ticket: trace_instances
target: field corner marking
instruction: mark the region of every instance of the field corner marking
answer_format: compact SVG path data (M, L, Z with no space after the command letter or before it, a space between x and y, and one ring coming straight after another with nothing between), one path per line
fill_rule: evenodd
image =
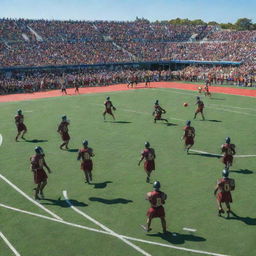
M9 241L0 230L0 236L11 250L16 256L21 256L19 253L13 246Z
M51 215L55 218L59 220L63 220L63 219L45 207L36 201L34 200L30 197L24 192L15 185L4 176L1 173L0 175L0 179L4 180L4 181L19 193L24 197L40 208L47 212L47 213Z
M92 222L103 229L104 230L108 232L117 238L121 240L125 243L130 246L137 251L146 256L150 256L152 255L148 253L136 245L126 239L121 235L120 235L107 227L99 222L82 211L81 211L71 204L71 203L68 198L67 191L65 190L63 190L63 195L66 201L70 206L72 209Z

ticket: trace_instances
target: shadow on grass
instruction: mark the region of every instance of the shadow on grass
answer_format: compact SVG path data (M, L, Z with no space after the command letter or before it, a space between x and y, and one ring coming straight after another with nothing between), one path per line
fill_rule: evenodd
M217 120L211 120L207 119L204 121L215 122L221 122L223 121Z
M256 218L247 217L243 217L239 216L233 212L232 213L232 214L230 218L227 220L236 220L244 222L246 225L256 225Z
M127 121L110 121L113 123L126 124L132 123L133 122Z
M193 152L189 152L188 155L196 155L205 157L216 158L221 158L222 156L215 154L203 153Z
M242 174L253 174L254 172L250 170L246 169L241 169L239 170L229 170L229 172L232 172Z
M106 204L126 204L134 201L122 198L108 199L107 199L96 197L90 197L89 200L92 201L98 202Z
M177 124L168 122L167 124L166 122L166 126L179 126Z
M58 200L46 198L41 200L41 204L46 205L57 205L61 207L66 208L70 207L65 200L63 200L60 198L56 199ZM70 203L74 206L77 206L84 207L89 205L84 203L73 199L69 199ZM46 201L48 202L45 202Z
M48 140L34 139L28 140L30 139L26 139L23 141L31 143L35 143L48 142Z
M167 232L166 233L148 234L147 235L147 236L154 237L159 237L168 242L174 244L181 244L185 243L185 241L201 242L206 241L206 239L202 237L193 235L191 234L183 234Z
M66 151L71 152L78 152L80 150L78 149L69 149Z
M104 181L106 182L98 183L90 183L92 186L93 184L95 189L100 189L108 187L107 186L107 184L112 183L114 182L111 181Z

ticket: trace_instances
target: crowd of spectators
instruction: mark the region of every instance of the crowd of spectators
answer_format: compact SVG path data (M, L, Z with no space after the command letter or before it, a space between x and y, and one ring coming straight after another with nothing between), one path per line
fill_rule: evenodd
M98 70L92 69L88 69L77 71L73 71L67 72L59 71L51 72L47 71L23 72L19 72L13 73L8 76L0 75L0 94L17 93L29 92L33 92L51 89L57 89L61 88L62 82L64 79L66 87L74 87L76 83L80 87L103 86L120 83L128 84L129 82L133 81L138 83L147 81L151 81L170 80L171 71L156 71L136 69L124 68L120 68L117 70L102 69Z
M256 31L239 31L219 30L217 26L199 25L176 25L165 23L151 23L145 20L137 20L133 22L91 21L58 21L14 19L0 19L0 67L35 66L52 66L109 63L171 60L220 61L229 61L242 62L243 64L236 68L225 68L215 67L211 68L192 66L180 72L175 72L170 76L183 80L190 80L196 77L203 80L210 74L214 81L220 82L225 81L237 83L241 81L255 80L256 60ZM41 87L41 81L58 81L60 75L54 72L35 72L17 77L4 78L0 80L0 92L4 92L37 90ZM106 82L111 83L116 81L115 76L121 77L121 82L130 78L129 70L109 71L103 70L71 75L76 76L76 82L82 79L81 86L96 85L101 85ZM58 82L47 82L45 88L58 88ZM143 75L137 70L139 78ZM161 71L162 78L166 71Z

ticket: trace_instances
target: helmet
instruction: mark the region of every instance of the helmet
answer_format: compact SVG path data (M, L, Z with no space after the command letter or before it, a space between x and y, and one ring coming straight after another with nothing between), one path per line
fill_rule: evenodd
M109 95L106 99L106 100L110 100L110 99Z
M156 100L155 105L159 105L159 100Z
M22 114L22 110L20 109L18 109L17 112L18 114Z
M150 143L149 142L145 142L145 147L148 148L150 147Z
M88 141L86 140L83 141L83 146L88 146Z
M43 154L43 150L40 146L36 146L38 147L35 147L35 152L38 154Z
M231 140L230 136L229 138L228 136L225 140L227 144L228 143L229 144Z
M66 121L67 117L66 115L63 115L62 118L63 121Z
M226 178L229 176L229 171L226 169L225 168L222 172L222 176Z
M198 96L195 98L198 100L200 100L200 97Z
M161 185L159 181L155 181L153 184L153 188L156 190L160 189Z
M187 122L186 120L186 125L189 126L190 126L191 122L189 119Z

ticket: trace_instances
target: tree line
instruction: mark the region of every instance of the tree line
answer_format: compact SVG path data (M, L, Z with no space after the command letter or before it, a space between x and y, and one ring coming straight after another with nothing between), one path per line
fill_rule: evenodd
M245 18L240 18L234 23L219 23L214 21L206 22L200 19L191 20L187 19L175 18L177 19L173 19L164 21L156 21L156 23L165 23L177 25L210 25L219 26L223 29L242 30L256 30L256 23L253 23L251 19Z

